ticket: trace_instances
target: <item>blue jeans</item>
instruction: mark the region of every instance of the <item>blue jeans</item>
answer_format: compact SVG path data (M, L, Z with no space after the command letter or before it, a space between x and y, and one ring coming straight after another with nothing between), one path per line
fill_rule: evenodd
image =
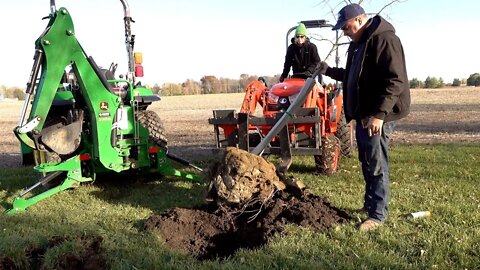
M367 128L363 128L359 120L357 121L356 130L356 139L358 147L359 160L361 162L365 183L364 207L368 212L368 217L379 222L384 222L387 216L390 191L389 188L389 173L388 146L390 137L394 130L396 123L395 121L384 123L382 129L382 135L369 136Z

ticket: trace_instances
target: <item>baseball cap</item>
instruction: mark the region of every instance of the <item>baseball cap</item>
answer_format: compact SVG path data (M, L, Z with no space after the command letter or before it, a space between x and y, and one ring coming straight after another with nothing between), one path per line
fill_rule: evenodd
M365 13L364 9L358 4L353 3L355 4L350 4L344 7L339 11L336 25L331 29L333 30L337 30L342 28L346 23L349 20Z

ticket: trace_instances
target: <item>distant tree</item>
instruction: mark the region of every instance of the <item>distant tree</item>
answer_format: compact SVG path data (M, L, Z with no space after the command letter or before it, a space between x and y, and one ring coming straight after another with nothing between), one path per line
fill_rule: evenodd
M250 80L251 76L248 74L241 74L239 78L239 80L240 88L245 89L246 89L246 86L251 82Z
M219 81L215 76L209 75L201 78L201 83L202 93L205 94L220 93Z
M7 88L5 85L0 85L0 99L3 99L4 98L4 94Z
M24 100L25 96L25 94L24 89L17 87L12 87L10 88L5 88L3 94L4 98L10 98L15 99L15 98L19 100Z
M417 79L418 78L412 78L414 79L410 80L409 85L410 83L410 88L419 88L423 87L423 82Z
M440 83L439 79L435 78L437 77L432 77L428 76L425 81L424 84L424 88L438 88L438 86ZM443 84L443 81L442 82Z
M456 87L461 86L461 80L457 78L454 78L452 84L453 87Z
M220 89L222 93L233 93L237 92L238 88L238 80L231 79L227 78L220 78L219 81L220 85Z
M270 87L279 82L279 79L281 74L277 74L273 76L263 76L263 77L266 81L268 87Z
M161 87L156 83L155 83L151 90L152 90L152 92L156 94L160 94L161 90Z
M183 90L183 94L188 95L194 95L201 94L202 90L202 87L200 82L190 79L189 79L183 83L182 84Z
M480 73L473 73L475 74L471 74L467 80L467 86L480 86Z
M181 95L183 94L182 90L182 86L180 84L172 83L166 83L162 84L162 91L161 89L162 94L168 96Z
M440 77L438 80L438 83L435 88L441 88L445 87L445 82L444 84L443 78Z

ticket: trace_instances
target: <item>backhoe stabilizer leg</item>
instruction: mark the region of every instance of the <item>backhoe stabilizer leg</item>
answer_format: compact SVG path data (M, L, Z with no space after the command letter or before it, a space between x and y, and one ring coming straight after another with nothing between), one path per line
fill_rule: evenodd
M6 211L7 214L14 214L18 213L23 212L30 206L55 194L67 189L72 188L78 184L79 182L68 178L63 181L63 183L55 187L37 195L33 197L26 199L22 197L16 197L13 202L12 208Z
M182 172L182 171L177 170L170 166L163 166L163 167L159 169L160 174L164 175L165 176L175 176L180 177L187 180L191 180L195 182L200 182L202 178L199 176L194 174Z
M37 183L26 189L19 195L15 197L11 209L9 209L4 213L10 214L14 214L25 211L29 207L45 199L65 190L77 187L82 182L86 182L93 181L93 179L84 177L81 176L81 168L78 156L75 156L61 163L54 165L49 165L49 163L43 164L35 168L39 171L44 172L52 172L41 179ZM58 177L65 177L65 179L62 179L60 184L54 187L27 199L23 197L43 184L45 184L57 178ZM65 169L70 168L67 170L57 170L61 168ZM64 173L65 171L67 172L66 177Z

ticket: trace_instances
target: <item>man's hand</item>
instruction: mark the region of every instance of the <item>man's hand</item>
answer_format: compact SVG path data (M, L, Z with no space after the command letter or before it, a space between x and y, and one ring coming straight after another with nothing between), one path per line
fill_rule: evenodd
M376 117L371 116L367 124L368 134L370 136L378 135L382 135L382 128L384 120L375 118Z
M322 61L323 62L320 62L318 66L317 66L319 70L320 74L325 75L326 72L328 68L329 67L327 63Z

